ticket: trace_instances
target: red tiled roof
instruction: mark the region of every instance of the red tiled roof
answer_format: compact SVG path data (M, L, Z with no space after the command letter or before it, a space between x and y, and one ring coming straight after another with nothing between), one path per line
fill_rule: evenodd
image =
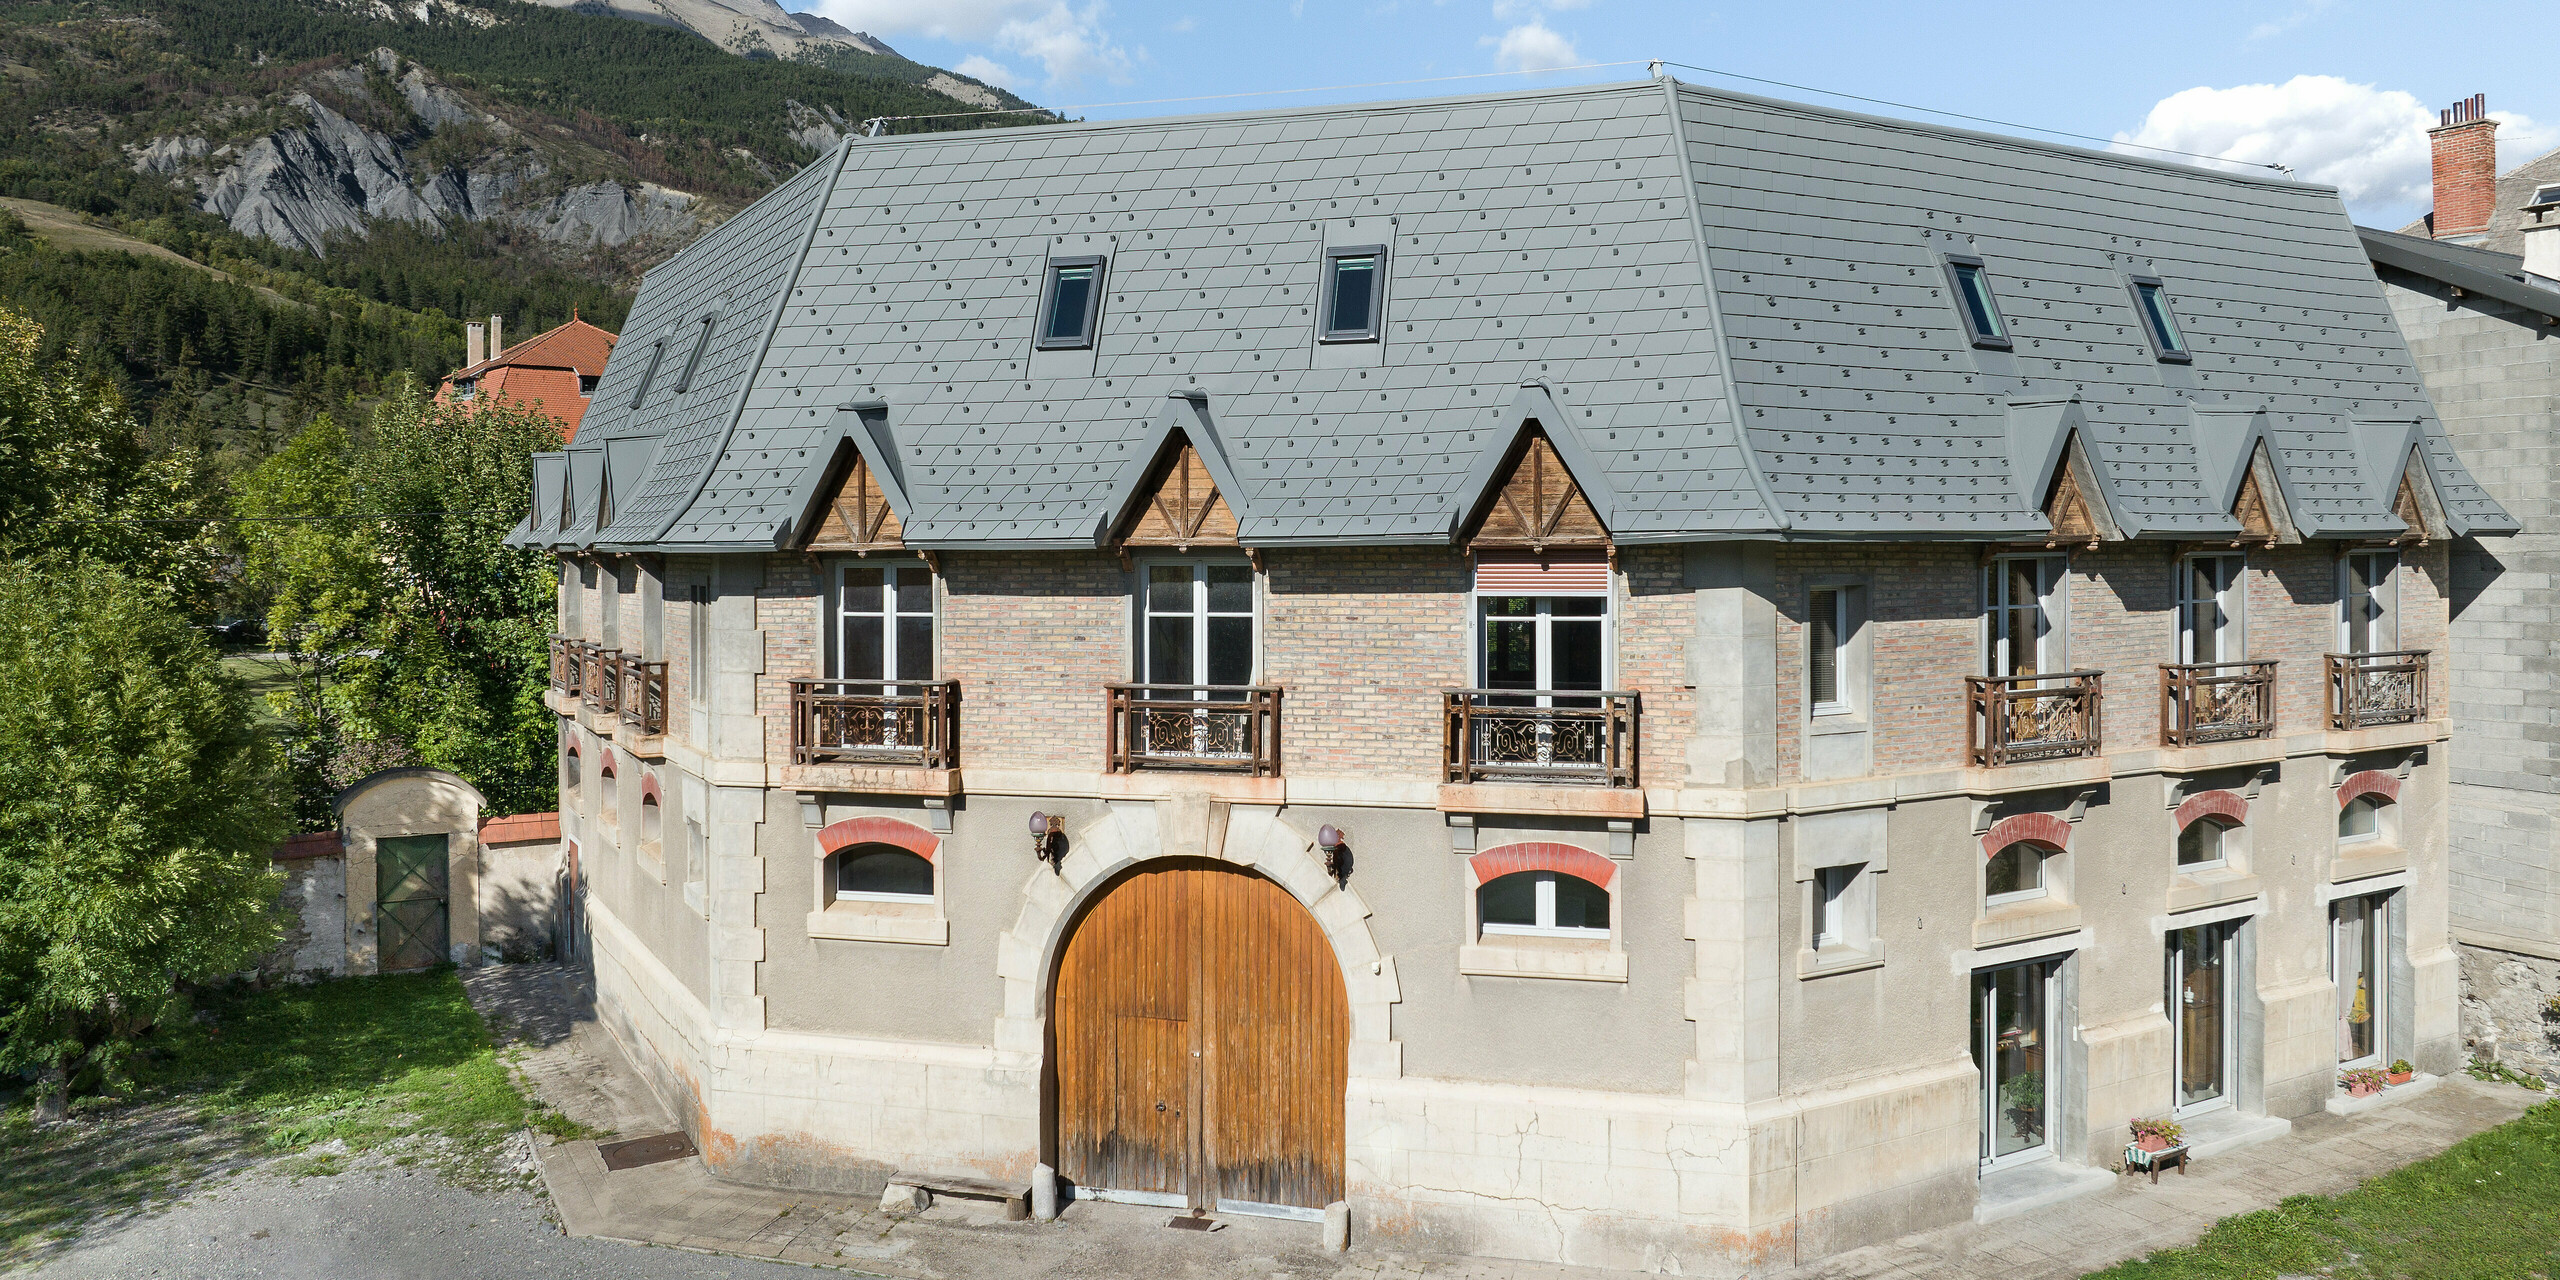
M560 837L559 814L550 812L483 818L478 838L482 844L507 844L557 841Z
M539 403L560 425L564 440L573 440L589 399L578 387L582 379L599 377L618 335L576 319L513 345L494 356L445 376L433 396L438 404L455 403L455 382L467 379L476 381L475 398L509 398L528 404Z
M343 856L343 843L338 831L329 831L293 836L282 842L272 854L272 861L281 862Z
M569 322L508 347L477 364L447 374L447 380L476 376L497 367L541 367L571 369L588 376L599 376L618 336L576 318Z

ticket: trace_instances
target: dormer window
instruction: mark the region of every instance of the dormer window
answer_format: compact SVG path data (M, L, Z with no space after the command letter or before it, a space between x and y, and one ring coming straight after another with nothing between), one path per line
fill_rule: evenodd
M2137 309L2154 350L2156 359L2163 362L2190 363L2192 358L2172 311L2164 282L2156 276L2131 276Z
M1322 342L1377 342L1382 327L1385 245L1335 247L1325 252Z
M581 398L592 398L599 380L599 375L582 375L578 375L578 393Z
M477 390L476 379L457 379L453 385L454 399L458 401L468 401L475 398Z
M651 344L641 376L634 390L630 407L635 410L641 407L649 390L664 354L666 341L663 337Z
M2008 350L2013 346L1998 305L1984 261L1978 257L1949 255L1946 263L1958 310L1971 344L1978 348Z
M1091 349L1094 344L1105 258L1100 256L1050 258L1040 309L1036 346L1041 349Z
M671 390L681 395L691 387L716 326L717 315L704 315L698 320L696 339L681 375Z
M2525 210L2537 212L2560 206L2560 183L2539 185L2524 206Z

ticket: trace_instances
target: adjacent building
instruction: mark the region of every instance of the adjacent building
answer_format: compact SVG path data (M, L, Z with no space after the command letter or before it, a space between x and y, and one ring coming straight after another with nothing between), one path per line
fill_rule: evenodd
M471 321L466 326L466 365L442 380L434 396L438 403L467 404L504 397L542 408L559 422L563 440L574 440L616 340L616 335L575 317L510 348L503 342L503 318L493 314L485 322Z
M2554 844L2555 799L2560 793L2560 636L2550 601L2560 557L2560 509L2554 508L2553 470L2560 459L2560 153L2546 154L2501 176L2496 170L2495 122L2475 98L2446 111L2436 131L2435 213L2402 233L2366 230L2364 241L2448 435L2480 472L2486 488L2524 527L2513 539L2457 540L2452 549L2452 798L2451 923L2463 957L2466 1037L2478 1052L2560 1080L2560 1043L2551 1036L2554 998L2560 998L2560 844Z
M2451 444L2334 191L1659 82L1457 99L849 141L649 275L574 447L541 458L520 543L560 554L561 797L605 1019L666 1086L711 1165L736 1177L855 1191L914 1176L1061 1177L1076 1195L1299 1217L1345 1202L1359 1241L1691 1274L1815 1256L2106 1181L2134 1116L2180 1115L2200 1146L2247 1142L2346 1101L2341 1069L2461 1063L2447 897L2449 548L2515 528Z

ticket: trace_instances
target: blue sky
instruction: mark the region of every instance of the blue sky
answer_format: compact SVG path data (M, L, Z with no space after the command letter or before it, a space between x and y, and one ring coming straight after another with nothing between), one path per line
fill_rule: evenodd
M2550 49L2531 7L2481 10L2334 0L2233 0L2124 6L2033 4L1742 4L1615 0L1085 0L816 0L817 11L884 39L915 60L963 69L1045 104L1083 105L1402 80L1652 57L2107 138L2124 138L2293 165L2302 176L2339 185L2360 220L2395 226L2427 208L2425 125L2455 99L2484 91L2501 127L2502 169L2560 145L2560 87L2547 72ZM1078 114L1101 118L1442 94L1643 75L1634 67L1160 105L1094 106ZM1681 78L1818 101L1825 98L1676 69Z

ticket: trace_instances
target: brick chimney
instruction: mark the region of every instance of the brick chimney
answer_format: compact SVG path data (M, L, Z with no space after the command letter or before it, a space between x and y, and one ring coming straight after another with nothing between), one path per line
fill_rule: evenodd
M2494 135L2498 122L2487 117L2484 94L2467 98L2440 112L2440 125L2429 132L2433 156L2433 212L2429 228L2434 239L2449 239L2477 236L2487 232L2496 201L2497 166Z
M481 322L474 321L466 323L466 368L476 366L486 360L487 326Z
M493 313L488 319L488 357L494 359L504 354L505 347L502 335L502 316ZM2483 225L2485 226L2486 213L2483 213Z

